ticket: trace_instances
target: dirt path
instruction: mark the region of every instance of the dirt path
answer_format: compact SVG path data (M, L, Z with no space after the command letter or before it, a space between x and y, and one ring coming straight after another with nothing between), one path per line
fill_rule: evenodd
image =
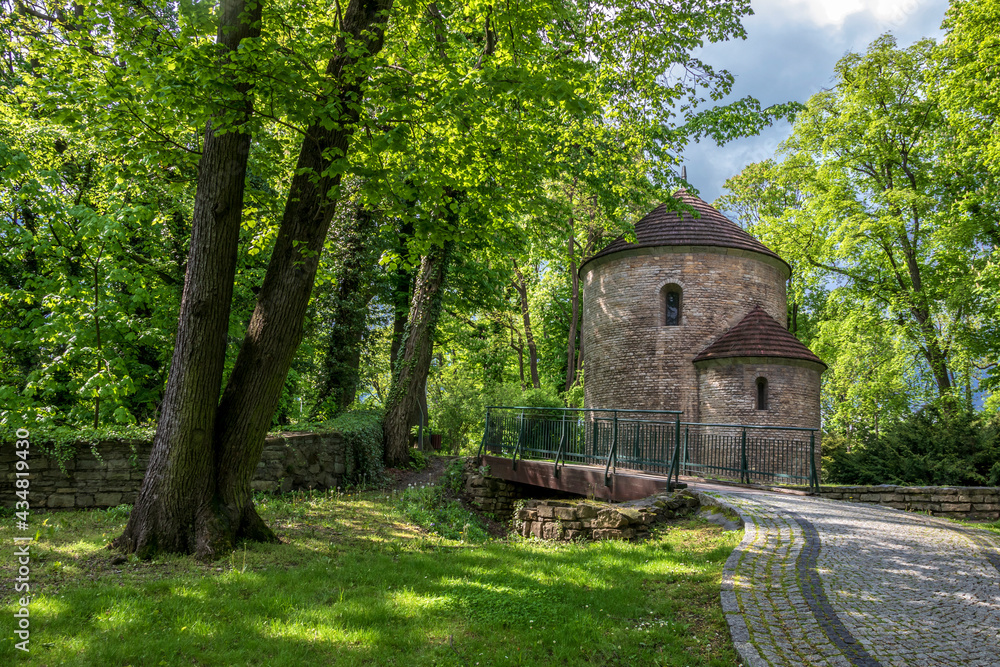
M410 486L420 486L434 483L443 473L450 462L461 457L453 456L440 456L432 454L428 456L428 464L426 468L416 471L409 469L392 468L386 469L385 474L391 480L388 486L389 490L403 491Z

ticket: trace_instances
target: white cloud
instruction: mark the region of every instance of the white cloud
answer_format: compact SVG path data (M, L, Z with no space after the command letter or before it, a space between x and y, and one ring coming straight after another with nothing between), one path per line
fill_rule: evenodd
M884 24L888 27L905 23L908 17L918 12L923 4L922 0L760 0L752 3L755 13L774 16L782 16L786 20L803 20L821 27L841 28L849 17L858 14L868 14L878 22Z

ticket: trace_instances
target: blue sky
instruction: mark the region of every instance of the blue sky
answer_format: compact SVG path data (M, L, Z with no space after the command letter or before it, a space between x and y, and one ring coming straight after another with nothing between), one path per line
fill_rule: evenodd
M748 39L706 46L698 55L711 65L729 70L736 79L730 100L752 95L765 105L793 100L804 102L813 94L831 85L834 64L847 52L864 50L880 34L892 31L901 45L906 46L923 37L941 38L940 26L948 6L948 0L751 0L755 15L744 19ZM782 123L764 130L761 135L732 142L721 148L709 140L689 146L684 155L689 182L697 188L704 200L711 202L722 193L722 183L748 164L772 157L780 142L790 133L790 124Z

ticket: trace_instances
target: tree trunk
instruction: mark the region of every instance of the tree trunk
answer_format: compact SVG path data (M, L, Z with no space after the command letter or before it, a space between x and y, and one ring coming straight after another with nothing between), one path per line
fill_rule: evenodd
M514 283L515 290L517 291L519 296L526 343L528 350L530 374L532 382L532 386L536 389L540 389L540 383L538 371L538 359L536 343L533 337L527 294L527 286L523 276L519 269L515 263L514 270L517 279ZM522 385L524 384L523 379L523 369L522 372Z
M224 366L246 174L251 134L233 130L217 136L211 122L207 126L194 206L189 254L172 362L146 475L124 533L113 542L113 547L148 557L157 551L202 552L207 541L206 527L212 522L215 466L212 437ZM249 4L244 0L226 0L222 3L217 41L226 57L244 40L260 36L261 2ZM252 112L252 101L246 96L238 123L245 123ZM251 86L240 82L236 90L245 95Z
M390 345L390 373L393 378L396 374L396 364L400 345L409 316L410 294L413 271L401 265L395 272L392 297L394 314L392 339ZM406 258L409 253L408 246L409 240L413 233L412 223L405 223L401 228L398 237L398 244L396 250L401 258Z
M363 92L364 72L351 70L361 57L372 57L382 49L386 19L393 0L351 0L342 17L342 32L351 36L350 44L342 36L337 39L335 54L329 62L325 74L336 83L331 98L318 100L321 107L336 107L339 114L334 123L318 119L306 131L270 263L248 329L221 401L215 430L218 485L217 502L219 515L224 519L210 548L217 552L229 549L237 538L273 539L273 534L257 515L252 502L250 484L290 365L303 335L303 323L328 228L336 208L341 179Z
M277 539L256 513L252 503L250 483L294 353L302 337L302 326L325 236L336 205L342 169L356 118L363 74L345 71L366 54L375 55L382 47L384 25L392 0L352 0L344 13L341 28L351 42L339 37L325 73L332 83L330 96L317 100L317 108L340 109L335 123L317 119L305 134L274 249L244 341L220 403L215 410L224 359L226 329L231 298L240 213L238 205L231 225L235 238L196 240L193 230L186 290L201 297L183 305L174 360L181 373L171 377L146 480L125 532L115 545L147 556L158 550L194 552L200 557L211 558L229 550L238 538L272 541ZM244 155L241 168L232 172L238 183L241 203L246 160ZM208 200L210 213L228 212L226 201ZM209 219L201 233L220 234L223 227ZM220 139L249 142L249 136L229 132ZM244 9L242 0L225 5L238 17ZM231 40L235 31L220 28L220 39ZM218 170L203 167L201 177L212 179ZM224 278L217 264L224 264L229 278ZM190 412L198 419L180 420ZM236 185L220 192L231 194ZM259 18L260 3L253 5Z
M568 339L566 380L564 390L568 391L576 383L576 342L580 308L579 299L579 279L575 256L575 229L574 220L571 212L568 245L569 264L572 288L571 293L571 318Z
M414 413L424 390L432 356L433 336L441 311L442 292L451 250L450 240L442 247L436 247L422 257L410 309L410 315L401 344L392 387L387 398L384 421L385 456L387 465L396 466L405 464L408 460L410 418Z
M365 328L370 297L365 291L371 281L371 268L374 263L372 238L377 230L374 216L361 205L356 205L344 231L342 268L339 273L332 316L333 328L328 339L324 370L325 377L317 402L317 411L322 411L331 416L347 408L355 398L358 379L358 369L360 361L360 347Z

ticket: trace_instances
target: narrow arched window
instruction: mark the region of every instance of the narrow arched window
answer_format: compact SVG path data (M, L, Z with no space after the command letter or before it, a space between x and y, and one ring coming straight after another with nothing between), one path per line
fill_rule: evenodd
M768 410L768 384L765 378L762 377L757 379L756 384L756 410Z
M681 288L675 285L668 285L663 289L664 309L664 324L668 326L679 326L681 323Z

